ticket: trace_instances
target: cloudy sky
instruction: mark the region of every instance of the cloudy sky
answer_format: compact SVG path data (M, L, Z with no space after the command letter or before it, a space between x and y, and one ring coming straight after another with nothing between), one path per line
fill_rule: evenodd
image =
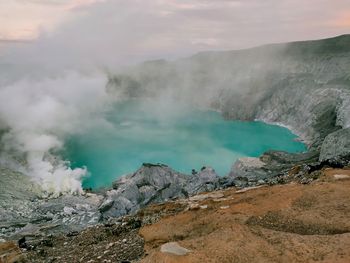
M184 56L197 51L245 48L266 43L329 37L350 32L350 0L186 0L0 0L0 41L4 44L23 42L48 41L52 44L84 55L94 53L98 56L110 56L111 52L118 53L121 59L127 57L141 59Z

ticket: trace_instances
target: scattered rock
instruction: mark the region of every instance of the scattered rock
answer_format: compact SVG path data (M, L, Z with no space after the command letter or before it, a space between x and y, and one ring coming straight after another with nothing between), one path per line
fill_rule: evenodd
M242 189L235 192L235 193L240 194L238 193L242 193L256 189L262 188L263 187L267 187L264 185L260 186L250 187L244 188Z
M64 213L68 215L73 215L71 214L77 213L75 209L72 207L64 207L63 210Z
M69 232L67 235L67 237L73 237L79 235L79 232L77 231L71 231L73 232Z
M196 203L190 203L189 206L189 210L198 210L200 207L200 205Z
M103 213L107 211L113 206L114 202L114 200L108 199L107 199L103 201L102 204L98 207L100 208L98 208L101 213Z
M222 192L218 191L214 192L205 194L201 194L193 196L192 196L188 199L191 201L202 201L208 199L218 199L224 197L224 194Z
M213 199L214 202L222 202L234 199L232 198L219 198L217 199Z
M338 180L343 179L349 179L350 177L350 175L342 174L336 174L332 176L334 177L334 178Z
M163 244L160 249L162 253L168 253L180 256L188 255L187 254L191 251L181 246L176 242L168 242L170 243Z
M50 238L50 244L47 242L38 242L35 249L27 251L25 255L28 263L36 262L40 263L55 262L59 263L74 262L103 262L128 262L137 260L143 255L144 241L138 234L140 226L138 217L127 217L119 219L120 224L112 223L100 225L88 228L80 232L73 236L60 235Z

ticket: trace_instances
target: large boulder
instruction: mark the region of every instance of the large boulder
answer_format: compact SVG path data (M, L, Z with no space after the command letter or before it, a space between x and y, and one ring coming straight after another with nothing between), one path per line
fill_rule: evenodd
M234 183L233 184L239 187L245 187L250 185L251 183L256 182L267 177L267 171L263 167L267 164L258 158L249 157L245 157L239 159L234 163L228 176L228 178L232 179Z
M265 174L266 173L262 172L262 168L267 164L258 158L250 157L245 157L237 160L234 164L229 175L236 178L241 177L245 177L249 179L254 179Z
M184 191L184 186L186 182L186 176L173 170L168 166L160 164L143 164L135 173L123 176L113 183L113 190L107 191L105 200L100 207L100 210L105 218L112 217L117 217L136 212L139 209L151 203L155 203L169 200L169 199L186 196L188 194Z
M135 173L123 176L113 183L113 189L107 192L104 201L100 207L100 211L104 218L121 216L134 213L141 208L153 203L160 203L177 198L183 198L200 192L216 190L219 186L219 177L211 167L203 167L199 173L194 173L191 175L186 175L178 172L163 164L151 164L145 163Z
M350 155L350 128L345 128L347 129L342 129L332 133L327 136L324 141L322 145L319 159L321 162L326 161L335 162L335 163L339 162L344 163L344 157L346 157Z
M199 173L193 173L192 176L188 176L188 181L185 188L187 192L191 195L193 195L201 192L212 191L219 188L219 177L216 173L214 169L210 167L203 167Z

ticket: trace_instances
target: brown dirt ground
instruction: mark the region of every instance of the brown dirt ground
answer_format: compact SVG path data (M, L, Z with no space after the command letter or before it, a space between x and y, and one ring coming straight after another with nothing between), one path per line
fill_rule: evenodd
M309 262L350 263L350 169L325 169L318 180L306 185L295 183L240 190L233 188L200 195L184 200L178 200L159 205L150 206L140 211L137 215L123 218L121 223L96 226L75 234L47 237L38 242L35 249L27 251L19 249L15 242L0 243L0 263L29 262L73 262L134 262L153 263L218 262L222 263L269 262ZM178 242L181 247L191 250L187 255L181 256L161 252L159 247L168 242Z
M198 202L199 205L208 205L205 209L198 208L180 212L175 215L165 216L156 223L141 228L139 233L145 239L145 257L140 261L144 263L201 262L298 262L325 262L334 263L339 262L350 263L350 179L335 180L334 174L350 175L350 170L327 169L320 179L308 185L293 184L264 187L239 193L233 188L222 191L224 198L218 199L210 198ZM180 256L160 252L160 246L165 243L175 241L190 251L188 255ZM159 205L152 208L159 211Z
M107 263L126 262L139 259L144 254L144 244L143 240L138 234L138 225L134 224L138 222L130 221L125 223L125 226L112 224L108 225L102 225L89 228L79 233L73 235L63 235L43 240L34 250L27 253L24 262L29 263L36 262L41 263L75 263L79 262L86 263L96 263L103 262Z
M23 259L23 255L21 253L20 249L18 248L16 243L12 242L3 242L5 243L0 243L0 263L12 263L19 262Z

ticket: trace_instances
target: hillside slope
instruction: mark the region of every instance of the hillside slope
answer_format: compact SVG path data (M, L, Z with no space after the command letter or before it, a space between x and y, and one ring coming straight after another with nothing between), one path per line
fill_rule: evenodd
M322 142L327 135L339 129L350 127L350 35L344 35L335 38L320 40L268 45L245 50L214 52L204 52L191 57L171 62L160 60L145 63L110 76L108 87L110 93L122 98L137 97L150 97L165 100L169 97L185 101L196 106L210 108L221 111L224 116L229 119L251 120L260 119L269 122L278 123L288 126L299 135L314 148L320 148Z

